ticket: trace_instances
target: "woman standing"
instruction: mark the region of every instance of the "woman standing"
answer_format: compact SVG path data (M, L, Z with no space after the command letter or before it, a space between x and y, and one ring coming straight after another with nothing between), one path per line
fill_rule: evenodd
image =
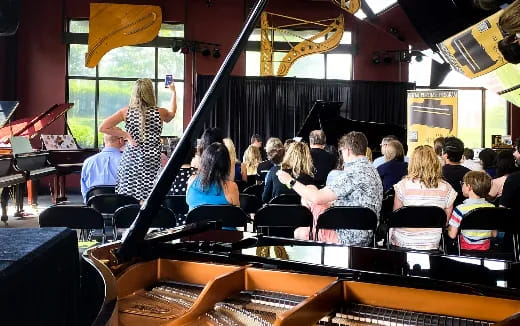
M171 121L174 117L177 109L175 87L172 82L169 87L172 93L168 108L158 108L151 79L138 79L133 86L129 104L104 120L99 128L100 132L124 138L129 142L124 150L118 172L118 178L116 188L116 193L129 195L141 201L145 200L151 192L158 172L160 168L160 162L161 148L160 137L162 130L162 123ZM125 130L120 129L117 125L125 121Z

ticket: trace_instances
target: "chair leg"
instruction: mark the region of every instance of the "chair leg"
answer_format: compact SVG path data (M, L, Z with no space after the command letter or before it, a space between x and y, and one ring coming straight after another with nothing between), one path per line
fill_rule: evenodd
M518 252L518 234L513 234L512 237L513 243L513 247L514 259L515 261L519 261Z
M458 252L458 256L461 256L461 248L460 239L460 235L458 234L456 239L457 241Z

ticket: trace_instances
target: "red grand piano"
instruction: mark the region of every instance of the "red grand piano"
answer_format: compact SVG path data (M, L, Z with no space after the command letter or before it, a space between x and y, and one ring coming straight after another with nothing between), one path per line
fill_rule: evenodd
M70 103L56 104L34 118L27 118L9 122L18 106L18 102L13 102L0 101L0 139L0 162L4 161L4 168L0 170L0 188L3 188L2 195L2 215L1 219L5 224L7 220L6 207L9 194L5 189L14 185L15 200L17 209L15 216L23 216L23 183L27 180L28 196L28 204L37 205L37 191L34 183L43 176L54 175L52 190L52 197L54 204L65 199L65 178L67 174L80 172L83 162L87 157L97 153L98 149L82 149L78 148L63 150L37 150L27 149L25 142L39 136L44 129L64 115L74 105ZM15 144L11 144L11 139L16 139ZM13 146L18 147L13 150ZM10 167L5 168L6 164ZM2 178L6 179L2 182Z

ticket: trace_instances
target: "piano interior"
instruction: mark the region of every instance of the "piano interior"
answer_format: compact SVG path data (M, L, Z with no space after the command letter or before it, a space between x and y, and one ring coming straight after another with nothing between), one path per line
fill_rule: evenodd
M508 318L520 310L520 301L512 299L404 287L340 279L336 277L257 268L250 265L242 266L158 258L126 266L115 264L111 252L118 248L116 243L89 251L89 256L97 267L103 272L107 288L107 297L117 302L117 308L113 311L110 325L220 325L492 325Z

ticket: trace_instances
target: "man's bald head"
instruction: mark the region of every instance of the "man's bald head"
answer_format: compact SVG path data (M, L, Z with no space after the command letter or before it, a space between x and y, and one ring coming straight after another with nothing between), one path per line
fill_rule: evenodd
M124 145L124 139L120 137L106 134L104 134L104 141L105 147L111 147L121 149Z

